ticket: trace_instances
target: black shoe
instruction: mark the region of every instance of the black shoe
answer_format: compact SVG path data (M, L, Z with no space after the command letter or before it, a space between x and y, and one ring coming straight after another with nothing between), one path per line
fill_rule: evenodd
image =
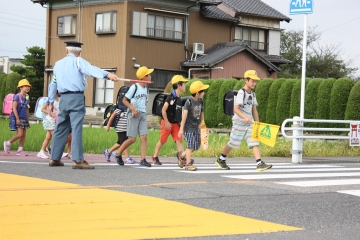
M146 161L146 159L145 159L141 160L141 162L139 164L139 166L147 167L151 167L151 164Z
M272 166L270 163L269 165L265 163L262 161L257 165L257 171L262 171L272 168Z
M231 169L227 166L226 161L227 160L221 160L219 157L215 163L217 165L223 170L228 170Z
M152 157L153 164L156 165L162 165L162 163L160 162L158 157Z
M116 155L116 160L119 165L123 166L124 165L124 161L122 160L122 156L120 155Z

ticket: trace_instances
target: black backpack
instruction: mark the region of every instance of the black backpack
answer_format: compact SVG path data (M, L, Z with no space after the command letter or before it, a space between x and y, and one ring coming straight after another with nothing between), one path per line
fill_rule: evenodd
M113 104L109 104L105 109L104 114L104 118L103 125L106 126L107 126L109 120L114 111L117 109L117 105ZM110 126L112 127L116 127L117 123L118 122L120 118L120 114L118 115L116 115Z
M228 90L224 96L223 102L223 106L224 114L231 116L234 115L234 105L235 99L238 93L238 90ZM243 102L245 99L245 89L241 88L240 90L244 91L244 97ZM252 90L251 93L254 98L254 94Z
M152 107L152 113L154 116L158 116L163 117L162 114L162 109L165 102L168 96L171 96L171 100L175 102L171 105L169 104L167 111L167 117L170 123L179 123L181 122L182 114L182 108L189 97L184 97L178 98L180 97L175 97L171 94L167 93L160 93L155 96Z
M119 89L116 100L116 104L117 108L123 111L127 110L127 108L123 103L123 98L124 98L126 93L127 93L131 86L123 86ZM131 98L132 99L135 95L137 90L137 86L135 83L135 89L134 93Z

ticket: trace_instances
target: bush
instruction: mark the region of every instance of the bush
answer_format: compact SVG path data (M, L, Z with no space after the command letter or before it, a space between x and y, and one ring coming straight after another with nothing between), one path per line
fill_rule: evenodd
M223 105L224 97L227 91L232 90L237 82L237 80L235 79L228 79L230 80L225 80L218 91L218 103L217 119L217 123L218 125L215 127L219 127L219 124L223 124L222 125L222 127L230 127L232 124L231 116L225 115Z
M331 92L330 103L330 113L329 115L330 119L335 120L344 120L345 117L345 113L349 96L351 90L354 85L354 83L351 79L347 78L342 78L337 80L334 84ZM344 124L339 124L333 123L335 124L330 124L327 126L331 125L331 127L336 128L340 128L344 127ZM334 134L341 134L341 132L334 132Z
M281 86L285 80L284 78L279 78L281 79L276 79L271 86L269 90L268 101L266 113L266 123L272 124L276 124L276 111L278 96L278 92Z
M360 120L360 81L357 81L350 91L350 93L347 104L345 114L345 119L348 120Z
M297 81L301 81L298 79L288 79L282 84L278 92L278 97L276 109L276 125L281 125L283 121L291 116L289 115L290 111L290 102L291 100L292 90Z
M243 88L245 84L244 80L238 80L238 81L235 85L233 89L234 90L238 90L242 88L242 86Z
M317 107L315 118L318 119L329 119L330 99L331 93L333 86L336 81L336 79L325 79L325 80L321 82L318 92L316 102ZM319 126L322 126L324 124L319 123Z
M304 118L307 119L314 119L316 118L316 114L317 106L316 102L320 84L322 83L323 79L313 79L307 84L306 88L305 97L304 114ZM315 127L317 125L314 123L305 123L305 126L311 127Z
M209 85L209 88L207 89L209 89L211 85L214 81L215 80L204 80L202 81L204 85ZM203 98L204 108L205 106L206 99L208 95L208 93L207 95L208 90L205 90L205 93Z
M223 103L222 102L218 103L219 90L224 81L223 79L217 79L219 80L214 80L214 81L210 86L206 93L204 93L208 95L206 98L206 102L204 103L206 107L204 111L205 111L204 116L205 114L205 122L207 127L217 127L218 125L217 115L218 109L218 105Z
M258 104L257 108L259 116L260 121L266 121L266 114L268 102L269 92L269 90L271 86L274 81L274 79L264 79L260 81L259 81L255 89L256 97Z
M292 89L291 97L290 108L289 117L300 116L301 97L301 86L302 82L301 79L296 79L298 80L295 84ZM305 90L307 85L311 79L306 79L305 82Z
M199 80L201 79L193 79L189 80L186 84L186 89L184 93L183 92L183 96L191 96L190 89L191 84L195 81Z

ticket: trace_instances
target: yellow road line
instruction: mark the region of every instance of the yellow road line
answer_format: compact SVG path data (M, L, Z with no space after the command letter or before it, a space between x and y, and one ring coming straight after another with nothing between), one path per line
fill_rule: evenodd
M139 239L172 238L243 234L264 233L282 231L303 230L298 228L234 215L201 208L182 203L158 198L123 192L96 188L72 189L82 187L78 185L22 176L0 173L0 177L2 188L17 189L17 190L0 191L0 232L3 239ZM25 188L31 189L44 188L50 188L53 190L18 190Z

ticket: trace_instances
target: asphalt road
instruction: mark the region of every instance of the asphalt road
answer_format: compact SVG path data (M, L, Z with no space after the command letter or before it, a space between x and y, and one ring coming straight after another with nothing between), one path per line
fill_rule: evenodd
M304 158L302 164L292 164L290 158L264 158L265 162L274 164L272 169L262 172L256 172L253 158L228 158L229 171L220 170L214 163L214 159L207 158L195 159L196 172L189 172L178 167L175 158L160 158L164 165L141 169L137 164L132 165L118 166L113 162L107 163L102 155L85 155L85 159L96 166L95 170L72 170L70 160L64 160L66 167L49 167L47 160L37 159L34 152L25 158L1 152L0 157L0 231L1 239L239 239L337 239L359 239L360 229L360 157L316 158Z

